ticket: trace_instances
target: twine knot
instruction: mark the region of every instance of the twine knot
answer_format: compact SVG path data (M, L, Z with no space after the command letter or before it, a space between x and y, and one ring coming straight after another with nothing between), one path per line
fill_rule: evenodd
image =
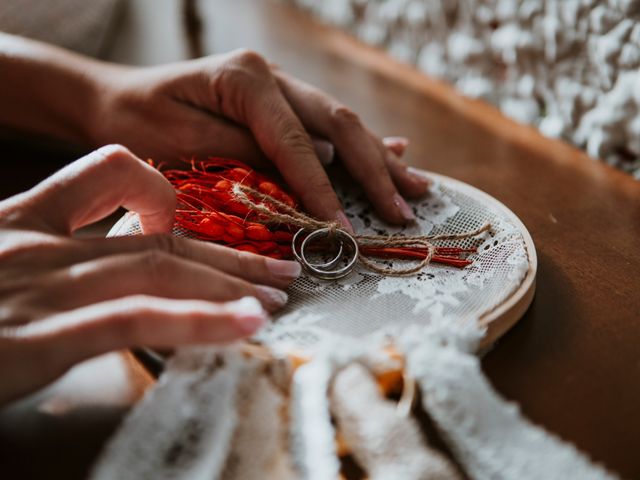
M233 183L232 191L238 201L265 217L269 222L291 225L307 230L328 229L332 232L337 230L341 230L355 239L360 251L358 257L359 262L369 270L383 275L406 276L419 272L430 263L436 251L436 246L431 242L445 240L458 240L475 237L491 229L491 225L487 223L475 230L456 234L424 235L405 236L401 235L352 235L344 231L339 223L332 221L321 221L305 214L269 195L256 190L240 183ZM386 247L407 248L417 247L426 250L426 257L414 266L403 268L398 268L383 266L369 259L365 253L368 248L388 248ZM259 202L252 200L249 195L255 197Z

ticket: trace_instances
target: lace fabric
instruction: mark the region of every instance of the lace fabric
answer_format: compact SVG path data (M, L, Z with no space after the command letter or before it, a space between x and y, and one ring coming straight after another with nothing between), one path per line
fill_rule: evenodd
M290 287L288 305L274 317L274 322L260 334L259 340L266 344L312 348L323 340L339 336L353 339L377 332L398 333L411 324L427 325L435 319L445 318L460 325L478 321L508 299L519 288L532 265L532 252L528 252L525 238L528 234L515 215L486 194L450 178L432 175L435 181L430 194L411 204L417 218L416 225L403 228L390 226L377 219L363 193L353 188L336 183L336 190L356 231L363 234L424 234L457 233L473 230L489 222L493 229L478 238L446 242L447 246L478 247L477 253L470 256L474 264L462 269L435 264L430 265L416 276L402 277L382 276L360 267L348 277L330 283L305 274ZM136 215L129 215L113 228L111 235L127 235L141 233ZM187 232L177 229L173 232L180 236L188 236Z

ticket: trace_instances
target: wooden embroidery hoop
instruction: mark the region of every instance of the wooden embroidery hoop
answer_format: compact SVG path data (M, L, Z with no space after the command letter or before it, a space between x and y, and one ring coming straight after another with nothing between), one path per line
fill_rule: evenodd
M533 240L525 225L508 207L490 195L468 184L443 175L422 171L427 175L437 180L443 180L450 185L455 185L455 189L488 205L493 210L501 213L521 232L528 258L528 270L520 285L506 300L490 311L483 314L479 320L479 324L488 328L480 344L481 349L490 346L516 324L524 315L531 304L535 295L537 268L537 255Z
M514 213L498 200L486 193L470 185L450 177L429 172L423 171L427 176L444 183L458 191L486 205L492 210L499 213L516 227L521 234L526 248L528 260L528 270L520 285L500 304L491 310L482 314L479 320L479 324L487 329L480 345L481 350L491 345L517 323L525 313L532 302L535 294L537 267L537 256L532 237L523 223ZM134 217L130 214L126 214L112 227L107 236L115 236L126 234Z

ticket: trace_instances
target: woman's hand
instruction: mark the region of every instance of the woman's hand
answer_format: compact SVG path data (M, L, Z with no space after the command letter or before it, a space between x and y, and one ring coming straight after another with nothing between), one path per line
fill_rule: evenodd
M412 211L401 196L420 196L426 192L429 182L399 159L406 145L401 139L380 140L367 129L356 114L325 93L279 71L253 51L239 51L186 62L149 68L99 67L100 101L93 115L90 131L93 144L123 143L141 157L164 161L214 154L239 159L257 166L274 164L309 212L321 218L348 223L323 167L332 155L326 145L334 146L348 171L362 186L382 217L393 223L405 223L414 219ZM309 135L326 140L314 145Z
M211 244L173 237L167 234L173 223L176 199L173 189L162 175L119 146L107 146L77 161L29 191L0 203L0 380L0 404L27 393L55 379L78 361L109 351L139 345L166 347L190 343L227 342L252 334L267 320L265 310L274 310L284 305L288 297L282 290L300 274L300 267L296 262L279 261ZM119 238L78 239L69 236L74 230L107 216L121 205L139 213L145 235Z

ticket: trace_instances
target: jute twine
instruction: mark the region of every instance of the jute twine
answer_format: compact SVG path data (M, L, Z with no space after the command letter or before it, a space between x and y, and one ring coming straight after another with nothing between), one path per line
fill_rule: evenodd
M397 268L385 266L376 263L365 256L361 248L358 257L359 262L368 269L381 275L408 276L419 272L430 263L437 247L431 242L437 241L456 240L471 238L491 229L491 224L487 223L475 230L456 234L402 236L394 235L370 235L348 234L356 239L359 247L421 247L427 249L427 255L416 265L405 268ZM261 214L271 222L291 225L309 230L314 230L325 228L332 230L344 230L340 224L336 222L321 221L307 215L272 197L240 183L234 183L232 190L237 200L249 208ZM262 203L257 203L250 198L249 194L258 199ZM271 205L279 210L277 212L266 205Z

